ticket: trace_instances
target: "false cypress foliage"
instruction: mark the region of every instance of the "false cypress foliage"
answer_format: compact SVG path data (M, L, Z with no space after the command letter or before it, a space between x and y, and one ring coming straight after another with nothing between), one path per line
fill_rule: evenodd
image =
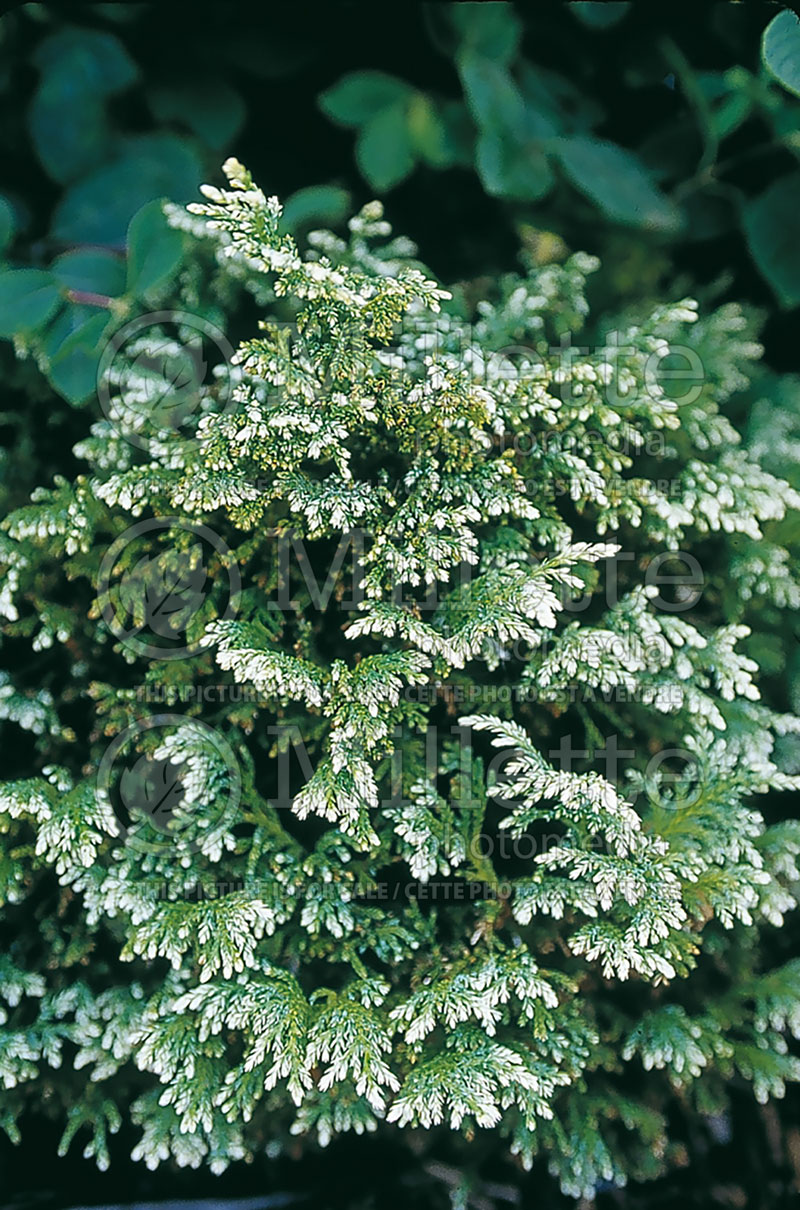
M24 1109L54 1113L104 1167L111 1133L128 1117L142 1127L135 1158L222 1170L235 1159L342 1132L425 1128L429 1137L493 1131L525 1167L543 1157L567 1194L590 1195L600 1183L656 1175L674 1155L666 1118L677 1098L685 1114L723 1113L731 1082L749 1081L761 1101L800 1075L786 1035L800 1028L800 964L764 965L763 941L792 907L800 827L791 821L766 825L753 796L791 788L800 721L761 702L753 643L800 591L786 546L800 498L747 448L724 414L728 400L746 389L761 351L735 305L701 316L690 299L640 315L590 320L585 285L597 262L585 255L504 278L485 302L439 288L371 204L350 222L349 239L316 232L304 256L282 226L280 206L228 160L228 186L169 219L219 265L213 274L183 273L173 301L182 313L223 323L220 301L245 287L266 319L200 389L199 409L144 436L140 400L150 398L165 333L152 326L107 376L108 408L75 449L87 473L38 492L4 523L2 606L9 650L30 646L38 682L3 685L2 714L32 735L37 773L2 785L0 871L8 947L0 968L3 1127L15 1138ZM99 776L117 739L133 727L134 749L181 771L181 787L166 824L143 808L121 813L117 782ZM172 632L186 640L180 660L138 644L150 618L135 594L151 568L175 572ZM670 551L693 570L670 598L663 573ZM196 525L220 539L202 567ZM104 558L121 538L120 570L104 578ZM177 517L181 538L140 522ZM109 624L109 609L134 618L127 636Z

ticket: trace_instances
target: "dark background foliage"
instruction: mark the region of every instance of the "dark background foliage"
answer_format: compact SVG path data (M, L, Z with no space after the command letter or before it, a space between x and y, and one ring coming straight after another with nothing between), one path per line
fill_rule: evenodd
M470 24L448 4L303 3L25 5L12 8L0 21L0 85L4 117L0 130L0 238L9 266L52 270L59 257L79 253L82 278L60 283L59 309L30 324L25 334L38 360L16 363L10 343L0 344L4 388L0 429L8 453L0 468L3 509L24 502L32 486L76 470L69 447L87 423L79 413L98 353L98 314L107 318L110 302L137 290L135 213L154 198L190 199L201 180L217 180L224 155L236 154L266 191L290 200L286 220L297 229L340 222L353 208L379 193L394 227L417 241L422 259L445 281L492 278L514 266L521 245L539 260L577 247L601 255L605 267L593 285L600 305L691 293L703 299L742 299L763 311L767 366L783 375L800 369L796 329L800 299L800 100L770 77L761 58L761 34L780 9L759 4L541 4ZM408 1151L346 1138L303 1166L268 1161L215 1178L204 1173L146 1172L128 1162L132 1139L114 1139L112 1171L103 1176L75 1150L47 1175L39 1157L54 1154L60 1129L38 1121L18 1149L0 1139L0 1204L58 1206L149 1198L227 1196L291 1190L308 1206L447 1205L458 1167L422 1167ZM800 1177L800 1098L791 1091L785 1103L761 1110L743 1089L730 1120L716 1122L702 1138L673 1123L685 1146L685 1168L647 1187L598 1193L597 1207L793 1206ZM493 1151L490 1135L471 1146L472 1171L485 1181L484 1205L566 1205L541 1168L523 1177ZM590 135L608 149L607 171L581 175L580 140ZM15 335L20 300L4 300L0 272L0 336ZM26 759L16 728L5 723L1 737L12 764ZM634 200L652 205L655 221L642 226L623 184L628 172ZM519 126L514 95L522 89L529 120ZM162 270L169 271L170 251L161 239ZM530 80L546 81L534 97Z

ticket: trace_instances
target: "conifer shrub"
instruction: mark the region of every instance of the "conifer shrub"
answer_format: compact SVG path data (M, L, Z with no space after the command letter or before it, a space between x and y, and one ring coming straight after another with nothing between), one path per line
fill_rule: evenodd
M167 308L127 317L102 355L94 419L74 451L85 471L44 488L6 518L1 541L3 634L16 671L0 688L2 715L30 738L31 767L2 785L0 812L2 1125L13 1138L34 1113L53 1115L103 1168L123 1119L142 1128L134 1158L222 1170L232 1162L352 1132L421 1132L425 1143L490 1135L526 1168L540 1156L570 1196L656 1174L680 1154L667 1119L723 1113L731 1087L746 1081L762 1102L800 1075L788 1036L800 1031L800 963L768 964L765 943L795 904L800 825L786 818L781 791L797 790L798 717L769 708L758 694L759 654L800 592L791 553L800 495L766 466L770 443L748 447L725 414L747 388L761 355L745 315L730 303L702 316L688 298L641 314L591 316L585 286L597 263L586 254L503 278L483 300L468 286L445 292L371 203L350 221L348 238L316 231L302 254L270 199L230 160L227 189L205 188L205 203L166 211L191 248Z

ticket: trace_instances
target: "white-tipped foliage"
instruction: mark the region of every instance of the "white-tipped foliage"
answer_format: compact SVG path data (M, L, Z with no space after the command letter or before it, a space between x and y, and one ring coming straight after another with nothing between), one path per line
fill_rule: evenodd
M762 1100L799 1075L783 1036L798 1031L798 964L759 970L755 929L793 909L800 831L791 821L766 827L752 796L796 787L798 719L773 713L759 698L759 664L780 613L800 601L788 516L800 497L770 469L767 445L751 452L720 408L743 387L760 352L736 306L700 318L691 299L595 324L596 348L577 334L588 317L584 279L599 266L586 255L503 279L469 316L390 233L376 202L351 221L349 239L315 232L305 255L281 225L281 208L229 160L228 185L170 219L197 243L197 271L177 288L175 304L214 315L245 286L266 318L237 351L226 401L216 379L202 387L194 432L157 432L144 459L124 435L140 436L141 415L123 397L123 373L110 382L114 426L95 420L76 449L90 473L41 491L8 519L0 544L0 608L9 634L53 661L37 687L2 679L0 715L32 738L41 775L0 786L0 898L24 941L0 970L0 1075L9 1096L5 1128L69 1067L60 1095L68 1106L65 1140L88 1129L90 1153L107 1162L107 1136L128 1115L143 1129L135 1158L219 1170L262 1149L396 1125L497 1130L524 1165L544 1154L568 1194L591 1196L598 1182L638 1175L638 1151L665 1154L666 1122L649 1106L676 1085L687 1108L723 1102L726 1081L743 1076ZM184 660L148 660L104 626L97 579L104 550L138 518L177 515L223 536L243 577L232 618L220 559ZM141 752L184 769L185 798L161 836L118 819L96 773L112 738L166 710L159 702L179 702L172 732L142 731ZM699 599L664 608L651 561L674 550L707 557ZM706 371L690 402L673 396L658 363L677 344L693 349ZM648 1071L642 1096L623 1097L614 1081L624 1064ZM131 561L156 555L143 536ZM625 762L604 764L613 739ZM51 956L40 970L41 927Z

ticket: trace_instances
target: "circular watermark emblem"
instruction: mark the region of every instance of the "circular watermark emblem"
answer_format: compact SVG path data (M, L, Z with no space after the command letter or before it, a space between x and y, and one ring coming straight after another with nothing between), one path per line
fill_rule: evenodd
M691 808L698 804L706 784L702 768L695 753L682 748L663 748L648 761L642 782L642 786L651 805L661 810L670 811Z
M165 310L136 317L123 325L112 335L101 356L97 373L97 394L104 415L118 434L133 445L151 452L153 443L178 434L187 441L194 439L194 428L207 400L213 397L215 412L225 412L232 404L232 369L234 350L224 333L207 319L179 311Z
M160 714L131 724L112 741L98 764L97 788L110 803L125 845L150 853L174 849L177 843L183 851L194 851L232 824L241 798L241 772L232 746L207 723L178 714Z
M227 604L219 619L229 620L236 616L241 585L240 571L232 552L222 538L207 526L177 517L145 519L132 525L116 538L104 556L98 573L97 592L102 618L111 632L125 647L144 658L170 660L187 658L201 648L203 608L219 583L209 573L210 560L217 557L227 576ZM157 533L164 535L155 552L150 542L141 554L137 548L142 538ZM193 630L199 632L194 639L188 639Z

